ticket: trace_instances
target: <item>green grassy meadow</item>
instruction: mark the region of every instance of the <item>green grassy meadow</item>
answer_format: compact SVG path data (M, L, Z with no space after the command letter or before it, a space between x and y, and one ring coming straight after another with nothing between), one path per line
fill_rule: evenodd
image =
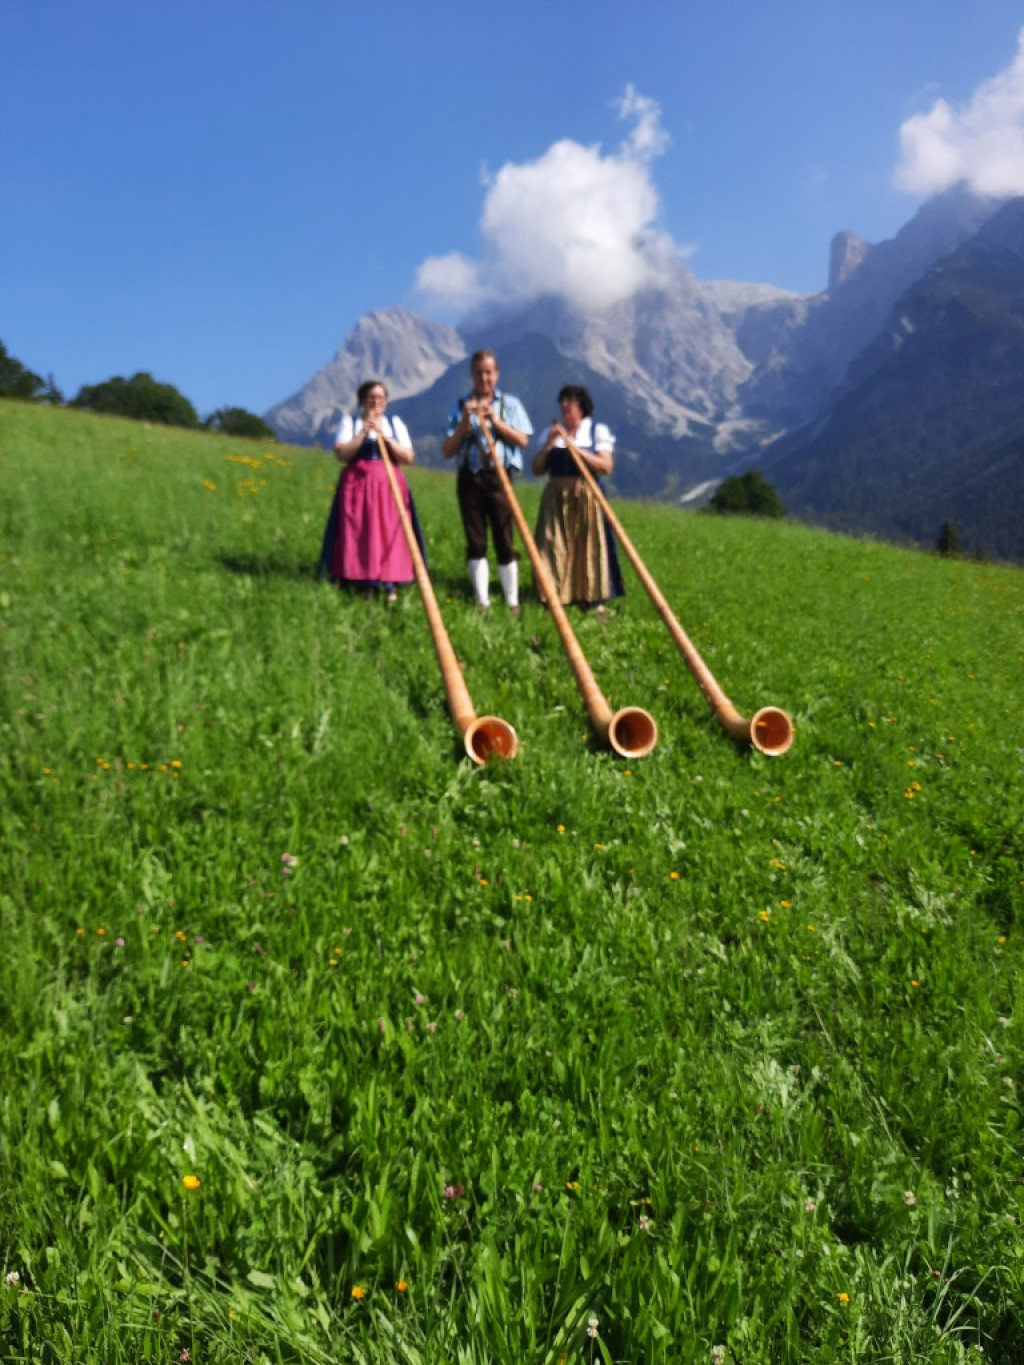
M627 563L627 595L606 623L569 613L609 705L646 707L661 729L653 755L626 763L596 743L556 631L527 589L523 617L472 611L452 479L412 470L436 593L476 709L510 720L521 739L517 760L474 767L452 725L417 589L392 606L340 594L313 574L336 474L331 456L3 402L0 418L0 1356L6 1362L251 1362L558 1365L562 1362L890 1362L1024 1359L1024 723L1024 574L781 525L687 515L665 506L619 504L621 520L717 680L744 714L774 703L794 718L795 746L779 759L738 748L722 732ZM541 483L519 490L532 522Z

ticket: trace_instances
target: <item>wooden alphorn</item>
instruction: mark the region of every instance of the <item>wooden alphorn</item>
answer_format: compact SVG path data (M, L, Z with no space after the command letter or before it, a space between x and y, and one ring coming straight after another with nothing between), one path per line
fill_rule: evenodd
M514 758L518 750L518 738L515 730L507 721L495 716L477 717L459 665L444 626L437 600L398 483L386 443L378 431L376 437L413 565L416 580L431 631L452 718L463 736L466 753L476 764L483 765L489 757Z
M678 646L691 673L724 729L733 739L751 744L769 757L784 754L791 746L794 736L793 725L786 712L774 706L761 707L751 718L743 718L719 685L669 606L620 523L587 463L585 456L573 445L561 424L556 422L554 426L562 437L583 478L594 495L655 607Z
M594 729L619 756L632 759L646 756L655 748L658 735L656 722L647 711L636 707L625 707L613 712L599 689L558 597L556 586L535 542L513 491L510 479L502 464L486 421L480 420L480 427L486 442L491 463L498 475L532 565L534 574L547 603Z

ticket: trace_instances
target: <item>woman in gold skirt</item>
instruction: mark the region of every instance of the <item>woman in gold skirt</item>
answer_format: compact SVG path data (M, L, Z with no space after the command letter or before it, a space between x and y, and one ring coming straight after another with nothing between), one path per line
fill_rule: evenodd
M559 393L560 423L554 423L542 434L542 443L531 464L534 475L548 475L538 516L535 539L556 584L560 603L594 608L603 617L606 602L624 594L614 535L566 446L559 425L585 460L595 477L612 474L614 438L608 427L593 420L593 402L585 387L567 384Z

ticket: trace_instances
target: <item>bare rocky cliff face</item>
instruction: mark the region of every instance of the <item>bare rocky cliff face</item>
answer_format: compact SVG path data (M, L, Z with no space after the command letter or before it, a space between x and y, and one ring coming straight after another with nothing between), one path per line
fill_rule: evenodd
M954 523L963 552L1024 562L1024 305L1024 197L1003 203L975 234L936 261L905 289L889 310L883 326L847 367L844 380L815 419L759 451L758 463L779 490L790 512L828 526L935 545L940 526Z
M810 420L826 406L832 394L843 381L848 367L882 329L896 300L937 261L974 236L999 206L999 201L978 198L956 188L926 202L894 238L870 247L846 232L833 239L830 289L815 299L801 325L793 329L773 363L758 366L738 396L749 416L765 415L786 430Z

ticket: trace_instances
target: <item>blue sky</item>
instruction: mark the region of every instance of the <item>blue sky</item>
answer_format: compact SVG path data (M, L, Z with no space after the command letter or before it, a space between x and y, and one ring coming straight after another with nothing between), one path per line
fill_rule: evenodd
M714 0L593 0L584 6L525 0L511 6L382 2L376 7L306 0L0 0L0 339L25 365L53 377L69 398L84 384L145 369L180 388L202 413L233 404L261 412L292 393L329 359L362 313L399 303L453 321L470 297L526 297L558 278L627 289L658 252L684 257L699 279L749 280L807 293L824 287L830 236L845 227L875 241L894 235L928 193L983 164L986 192L1024 194L1024 52L1020 0Z

